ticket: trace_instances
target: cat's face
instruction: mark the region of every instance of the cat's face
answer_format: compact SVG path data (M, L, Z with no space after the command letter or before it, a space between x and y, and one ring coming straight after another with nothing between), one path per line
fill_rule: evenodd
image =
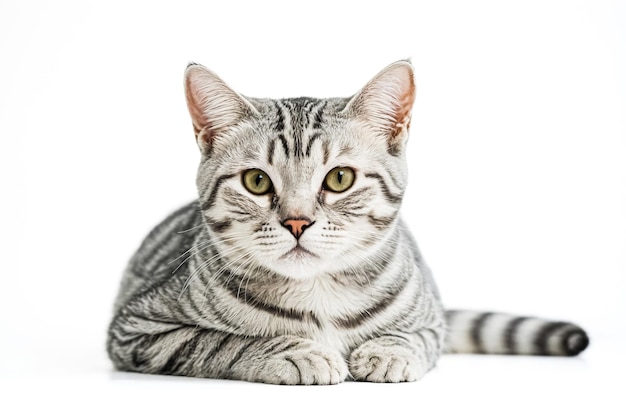
M250 272L259 267L293 279L308 279L317 274L360 270L369 257L393 230L406 182L404 151L414 94L412 69L408 62L400 61L383 70L355 96L349 99L312 99L306 98L275 100L244 98L229 88L214 74L199 65L191 65L186 72L186 93L199 145L203 155L197 179L202 214L209 231L219 245L220 253L231 268Z

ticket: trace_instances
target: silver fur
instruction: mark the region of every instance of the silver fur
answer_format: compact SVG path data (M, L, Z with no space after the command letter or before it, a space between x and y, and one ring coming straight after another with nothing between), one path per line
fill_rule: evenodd
M236 379L281 384L335 384L350 378L362 381L385 382L415 381L433 367L443 350L468 352L574 354L586 347L585 333L574 325L537 320L531 327L529 319L449 312L447 321L433 280L407 228L397 216L407 181L407 164L404 157L415 91L412 66L406 61L398 61L383 70L352 98L320 99L305 98L277 100L246 98L233 91L216 75L198 64L187 67L185 81L187 100L202 158L196 179L200 198L167 218L144 241L125 272L109 334L108 352L117 369L140 372ZM354 183L346 192L336 193L323 187L325 175L335 167L351 167L357 175ZM242 172L254 168L263 170L272 180L273 191L265 195L252 195L242 183ZM299 239L285 225L285 219L305 219L310 223ZM526 341L542 337L537 347L523 348L515 333L526 319L529 330L524 333ZM578 340L569 351L566 339ZM445 344L447 323L453 329Z

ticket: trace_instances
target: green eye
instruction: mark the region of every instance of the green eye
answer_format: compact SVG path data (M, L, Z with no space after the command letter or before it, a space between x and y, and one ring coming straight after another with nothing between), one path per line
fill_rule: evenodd
M272 191L273 185L268 175L264 172L258 169L251 169L244 172L242 176L242 181L244 186L249 192L253 194L258 195L266 194Z
M354 171L350 168L346 167L336 167L329 172L326 176L324 182L324 188L334 192L343 192L349 189L352 185L354 183L355 175Z

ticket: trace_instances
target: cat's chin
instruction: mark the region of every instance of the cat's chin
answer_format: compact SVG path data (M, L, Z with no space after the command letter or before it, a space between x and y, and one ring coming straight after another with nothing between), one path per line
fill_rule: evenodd
M319 256L309 250L298 244L296 246L287 252L278 259L293 262L300 262L309 263L312 258L319 258Z
M319 274L319 263L320 257L311 251L298 244L293 248L281 256L273 266L273 269L280 274L290 279L299 280L303 280L310 279Z

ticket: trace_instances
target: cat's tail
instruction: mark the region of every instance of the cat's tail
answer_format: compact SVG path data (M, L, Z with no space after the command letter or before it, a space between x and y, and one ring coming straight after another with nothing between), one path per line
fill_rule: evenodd
M574 356L585 350L589 343L589 338L583 329L572 323L498 313L491 313L461 310L450 310L445 312L448 330L446 341L446 353L506 354L533 355Z

